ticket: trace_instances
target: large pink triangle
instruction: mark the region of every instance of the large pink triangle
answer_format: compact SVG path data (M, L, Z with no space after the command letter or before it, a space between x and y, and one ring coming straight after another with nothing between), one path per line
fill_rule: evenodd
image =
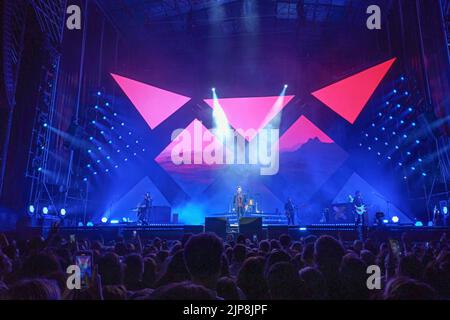
M262 129L295 97L293 96L279 96L259 97L237 98L227 98L217 99L227 117L229 123L234 129L246 131L250 129L254 129L254 132L245 137L250 142L258 133ZM214 99L205 99L204 101L212 108L214 108Z
M385 62L363 71L312 93L315 97L352 124L354 123L376 89L391 67L396 60L396 57Z
M168 91L140 82L111 73L112 76L127 96L150 127L152 129L154 129L190 100L191 98Z
M176 139L175 139L165 147L165 149L154 159L181 187L188 195L193 196L200 193L210 184L214 181L216 170L224 164L206 164L203 157L203 152L208 145L214 144L216 150L221 150L225 153L226 149L221 141L197 119L194 119L187 127L180 132ZM190 138L191 147L190 154L191 164L186 163L175 164L172 159L172 151L175 146L180 143L179 139ZM201 163L195 163L195 157L201 158Z
M301 116L281 137L279 140L279 148L280 152L293 152L299 149L310 140L314 139L318 139L321 143L335 143L332 139L316 126L307 118L305 116Z

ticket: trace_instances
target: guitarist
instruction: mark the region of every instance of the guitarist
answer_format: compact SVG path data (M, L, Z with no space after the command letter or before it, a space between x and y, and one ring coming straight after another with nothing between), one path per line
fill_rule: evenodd
M355 217L356 215L355 224L357 226L361 225L363 226L365 222L364 215L366 211L364 207L365 205L360 191L356 191L354 197L351 197L351 202L353 205L353 210ZM363 211L363 213L358 212L358 209Z

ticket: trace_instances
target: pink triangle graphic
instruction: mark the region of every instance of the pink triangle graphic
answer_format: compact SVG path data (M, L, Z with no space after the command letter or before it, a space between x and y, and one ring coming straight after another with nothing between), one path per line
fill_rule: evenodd
M191 99L185 96L168 91L140 82L111 73L112 76L150 127L151 129L155 128L179 109Z
M177 137L154 159L181 187L186 193L192 196L201 193L210 184L215 180L215 175L222 164L207 164L203 156L203 152L207 146L213 145L215 150L221 150L222 153L225 153L224 146L217 137L212 134L198 119L194 119L187 127L180 132ZM185 139L191 146L191 150L182 150L190 156L190 163L175 164L172 158L172 150ZM200 141L196 141L199 137L200 134L204 139ZM201 160L201 163L196 163L195 159Z
M374 92L393 64L397 60L394 58L368 69L319 90L311 94L352 124L354 123Z
M308 119L304 116L301 116L281 137L279 140L279 152L293 152L299 149L310 140L314 139L318 139L321 143L334 143L334 141L316 126Z
M217 99L227 117L229 124L236 130L242 130L247 131L253 128L254 132L245 137L250 142L258 133L262 129L295 97L291 96L250 97L244 98L225 98ZM205 99L204 101L212 108L214 108L214 99Z

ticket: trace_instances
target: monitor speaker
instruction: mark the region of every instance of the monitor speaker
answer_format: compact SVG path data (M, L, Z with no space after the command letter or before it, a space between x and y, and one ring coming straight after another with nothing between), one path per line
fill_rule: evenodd
M226 236L227 225L228 223L227 218L221 217L206 217L205 220L205 232L212 232L216 234L220 237L225 238Z
M260 217L242 217L239 221L239 233L251 239L256 235L259 239L263 238L262 222L262 218Z

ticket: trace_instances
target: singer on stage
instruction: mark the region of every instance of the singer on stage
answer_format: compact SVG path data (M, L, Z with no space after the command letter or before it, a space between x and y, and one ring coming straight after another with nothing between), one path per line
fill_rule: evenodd
M233 200L233 206L238 220L244 215L245 211L245 197L243 193L242 192L242 188L239 186L238 186L235 194Z

